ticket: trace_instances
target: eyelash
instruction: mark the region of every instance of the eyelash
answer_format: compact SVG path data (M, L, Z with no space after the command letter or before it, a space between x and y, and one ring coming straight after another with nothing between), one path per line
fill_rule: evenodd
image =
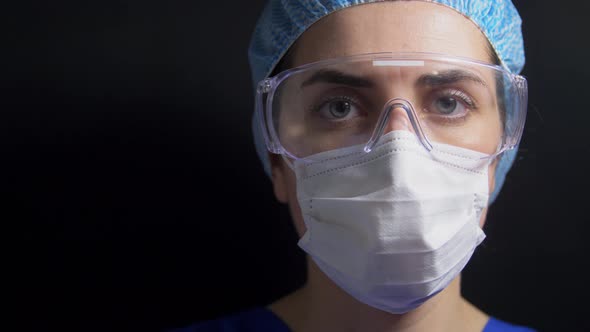
M318 111L327 104L334 101L346 101L356 105L358 105L358 101L356 98L342 95L343 96L333 96L324 98L318 103L314 106L311 108L315 111Z
M468 107L472 110L476 110L478 107L476 102L470 96L463 92L459 90L452 89L436 93L436 98L441 97L451 97L456 98L463 102ZM335 95L337 96L326 97L311 106L310 109L312 111L317 112L324 106L329 103L333 101L340 100L347 101L353 104L358 105L362 105L358 98L344 95Z
M329 103L335 101L346 101L358 107L362 104L360 100L356 97L348 95L335 95L331 96L322 98L319 102L312 104L309 108L310 111L314 113L319 113L322 108Z
M464 104L470 111L465 116L453 118L454 117L446 117L446 121L455 121L461 119L465 119L466 117L471 115L471 111L474 111L478 109L478 105L474 99L461 90L450 88L444 88L437 91L433 91L434 95L433 99L443 97L447 97L456 98L459 102ZM341 94L335 94L331 96L322 98L319 102L312 104L309 108L310 112L317 113L327 104L331 102L340 100L349 102L361 110L364 103L356 96L352 96L348 94L339 93Z
M438 97L450 97L457 98L461 101L465 103L471 110L476 110L478 107L476 103L472 98L462 91L453 89L449 90L443 91L436 96Z

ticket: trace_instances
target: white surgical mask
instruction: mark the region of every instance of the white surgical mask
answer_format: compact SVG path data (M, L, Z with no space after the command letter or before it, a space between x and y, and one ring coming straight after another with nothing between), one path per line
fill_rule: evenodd
M312 163L296 160L292 166L297 178L297 196L307 230L298 245L309 254L321 270L342 289L358 300L373 307L392 313L400 314L414 309L445 288L461 271L485 236L479 225L480 216L488 201L488 163L484 158L485 154L452 146L436 144L431 152L425 149L414 134L404 131L393 131L381 137L379 144L369 153L362 152L362 145L316 154Z

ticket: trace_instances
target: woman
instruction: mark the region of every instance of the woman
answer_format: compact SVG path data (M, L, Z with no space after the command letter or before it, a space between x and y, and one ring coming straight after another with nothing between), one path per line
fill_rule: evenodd
M488 316L460 296L460 272L482 240L487 205L493 201L512 162L524 126L527 93L526 80L516 75L525 63L519 17L510 1L367 1L271 0L262 14L251 43L250 56L257 101L253 126L259 155L272 181L277 200L288 204L300 239L299 245L308 255L308 279L302 288L265 307L188 328L196 331L531 331Z

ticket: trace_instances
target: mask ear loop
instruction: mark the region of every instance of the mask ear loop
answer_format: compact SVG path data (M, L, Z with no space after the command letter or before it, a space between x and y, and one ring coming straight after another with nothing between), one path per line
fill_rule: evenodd
M294 172L295 172L295 170L294 165L293 165L291 160L290 159L286 157L284 153L282 153L281 156L282 158L290 169Z

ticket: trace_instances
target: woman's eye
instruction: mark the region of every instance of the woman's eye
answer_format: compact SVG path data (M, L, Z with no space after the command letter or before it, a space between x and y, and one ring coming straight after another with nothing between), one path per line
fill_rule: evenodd
M445 115L454 115L454 113L462 113L460 108L464 108L462 104L452 97L442 97L434 100L434 107L436 112Z
M350 112L351 108L352 107L350 102L345 100L342 100L338 101L330 102L328 106L330 115L331 115L336 118L342 118L346 116Z
M358 110L354 102L350 100L346 99L335 99L326 102L322 105L320 107L318 111L321 117L332 120L344 120L350 117L358 116Z
M475 110L476 106L473 100L467 95L459 91L451 91L438 96L432 101L428 108L428 112L444 117L464 117L471 110Z

